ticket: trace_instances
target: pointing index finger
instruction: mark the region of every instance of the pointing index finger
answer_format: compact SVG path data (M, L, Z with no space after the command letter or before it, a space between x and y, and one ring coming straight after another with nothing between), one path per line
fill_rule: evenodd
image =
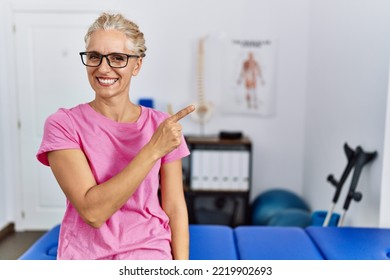
M172 122L177 122L188 115L189 114L195 110L195 106L194 105L190 105L179 111L175 114L170 117L169 120L174 121Z

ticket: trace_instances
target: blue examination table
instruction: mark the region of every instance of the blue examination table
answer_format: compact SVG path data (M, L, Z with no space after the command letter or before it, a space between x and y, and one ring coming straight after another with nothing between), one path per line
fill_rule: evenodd
M321 260L325 259L332 260L381 260L390 259L390 229L378 228L332 227L322 227L310 226L306 228L259 226L239 226L235 228L221 225L190 225L190 260L197 260ZM30 247L19 259L24 260L55 260L56 256L60 226L58 225L47 232Z

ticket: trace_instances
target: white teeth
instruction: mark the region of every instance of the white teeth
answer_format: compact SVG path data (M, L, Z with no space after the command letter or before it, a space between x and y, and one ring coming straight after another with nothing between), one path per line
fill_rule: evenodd
M108 85L114 84L117 80L118 79L106 79L98 78L98 81L103 84Z

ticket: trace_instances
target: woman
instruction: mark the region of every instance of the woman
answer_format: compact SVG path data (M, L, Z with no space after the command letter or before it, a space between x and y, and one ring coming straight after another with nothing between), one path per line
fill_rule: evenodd
M41 146L37 154L38 160L44 164L49 165L67 199L67 207L61 226L57 259L189 259L189 242L187 210L183 194L181 158L189 154L178 121L195 109L191 105L172 116L152 109L139 106L131 102L129 96L131 79L139 73L146 50L144 38L137 25L118 14L114 15L103 13L90 27L85 37L86 52L80 53L91 86L95 93L95 98L91 102L68 109L60 109L46 120ZM161 205L158 196L158 187L161 186Z

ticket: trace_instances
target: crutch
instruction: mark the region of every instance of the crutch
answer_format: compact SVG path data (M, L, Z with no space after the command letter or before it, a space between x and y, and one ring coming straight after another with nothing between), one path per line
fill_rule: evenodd
M356 150L356 158L353 176L351 182L351 184L344 203L343 208L343 212L341 217L338 223L338 226L342 226L344 223L345 216L348 209L352 200L359 202L362 198L362 194L361 193L356 191L357 186L360 175L362 170L365 165L371 161L376 157L377 153L376 151L368 153L363 151L363 150L359 145Z
M356 159L356 152L349 147L347 143L345 143L344 146L344 151L347 157L348 162L346 167L345 168L339 181L336 181L336 180L332 174L328 176L327 180L335 187L336 187L336 190L332 200L332 203L324 221L323 224L324 227L328 226L330 220L334 210L335 206L338 201L342 188L342 187L345 182L355 163Z

